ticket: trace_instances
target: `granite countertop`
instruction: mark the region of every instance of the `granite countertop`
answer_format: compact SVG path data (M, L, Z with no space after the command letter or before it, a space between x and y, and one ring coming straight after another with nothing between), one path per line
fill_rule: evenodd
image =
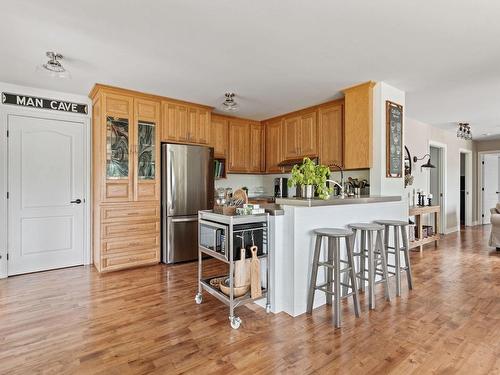
M345 198L333 197L327 200L315 199L293 198L276 198L276 204L281 205L286 205L304 207L315 207L322 206L339 205L362 204L375 203L386 202L401 201L401 196L384 196L371 195L367 196L357 196L349 197Z

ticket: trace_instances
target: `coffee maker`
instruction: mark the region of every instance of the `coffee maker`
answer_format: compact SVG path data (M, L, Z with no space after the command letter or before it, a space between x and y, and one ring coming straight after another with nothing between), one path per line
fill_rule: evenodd
M274 181L274 196L280 198L284 198L288 197L288 187L287 182L288 184L288 179L286 178L275 178Z

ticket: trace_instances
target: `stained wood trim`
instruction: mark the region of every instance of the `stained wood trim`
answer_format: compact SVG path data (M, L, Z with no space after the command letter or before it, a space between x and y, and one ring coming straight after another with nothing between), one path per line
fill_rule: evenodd
M264 122L268 122L277 120L281 118L297 116L312 111L317 110L321 107L334 105L343 104L344 102L344 98L339 98L322 103L300 109L292 112L286 113L279 115L263 120L261 121Z
M128 95L136 97L140 97L145 98L151 100L164 100L180 104L201 107L213 111L214 107L202 104L191 102L181 100L159 95L151 94L133 90L120 88L114 86L96 83L92 89L89 94L89 98L94 99L98 93L102 90L104 91L122 95Z
M346 88L341 90L341 92L345 93L352 90L356 90L365 87L363 86L368 86L369 88L373 88L376 84L376 82L372 81L368 81L366 82L352 86Z

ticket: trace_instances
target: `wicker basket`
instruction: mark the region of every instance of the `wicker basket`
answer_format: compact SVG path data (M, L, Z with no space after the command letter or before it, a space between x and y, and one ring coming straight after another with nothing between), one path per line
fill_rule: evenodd
M214 207L213 209L214 213L220 214L228 216L235 216L236 214L236 207L234 206L228 206L214 205Z

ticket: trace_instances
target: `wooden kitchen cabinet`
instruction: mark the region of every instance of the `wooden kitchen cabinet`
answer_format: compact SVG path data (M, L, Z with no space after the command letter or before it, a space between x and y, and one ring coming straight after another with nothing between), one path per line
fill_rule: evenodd
M264 169L263 129L261 123L254 121L236 118L230 118L228 127L229 139L229 149L227 166L228 165L228 173L261 173Z
M229 120L229 139L228 172L236 172L245 173L249 171L249 164L250 160L249 156L250 142L250 128L248 122L237 119Z
M300 116L292 116L294 117L285 118L283 122L282 136L283 159L296 159L300 157L300 147L299 143L300 139L300 132L301 120Z
M279 119L272 120L264 124L265 132L265 171L268 173L283 173L283 168L278 165L283 160L282 151L282 139L281 135L282 119L278 118Z
M373 126L372 122L373 102L373 88L375 84L372 81L343 90L345 95L344 114L344 163L345 169L367 169L372 167L372 162Z
M319 107L319 124L318 128L319 140L319 157L320 163L329 166L333 164L343 167L343 102L339 100L339 102Z
M161 140L165 142L172 142L196 144L209 144L210 140L210 122L211 114L209 109L201 106L187 104L167 101L163 100L161 106L162 116L161 114L162 122Z
M285 117L282 128L283 140L282 146L284 159L299 159L306 156L317 156L318 152L317 110L315 108L314 110L301 112L290 117Z
M152 96L100 85L96 85L90 94L93 104L92 126L93 130L92 146L93 150L92 156L93 244L94 264L99 271L108 271L148 264L158 263L160 259L159 241L153 239L159 238L160 226L160 178L159 171L160 149L160 100ZM136 236L144 236L145 241L136 245L133 244ZM175 115L166 105L166 117Z
M261 123L257 122L253 123L250 123L250 134L249 167L249 172L261 173L264 169L263 140L263 128Z
M214 157L219 158L226 159L228 155L228 142L229 144L228 135L228 126L229 120L225 117L214 115L212 115L211 120L211 129L210 127L211 135L210 134L211 141L211 145L214 149Z
M318 139L317 116L317 110L302 114L300 120L300 125L299 144L300 156L313 156L318 154Z
M197 113L198 119L197 118L196 140L198 144L208 145L210 142L210 129L211 115L209 110L203 109L198 109Z

